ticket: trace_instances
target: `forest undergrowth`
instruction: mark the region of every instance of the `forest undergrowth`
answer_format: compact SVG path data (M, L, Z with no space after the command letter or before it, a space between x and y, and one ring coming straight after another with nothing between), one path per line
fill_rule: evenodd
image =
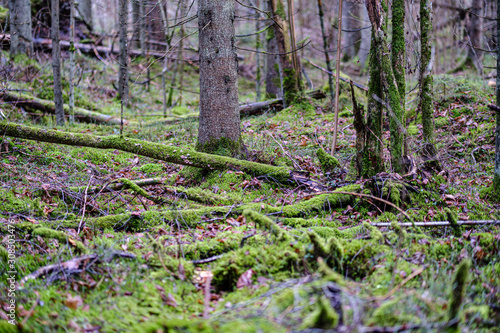
M358 179L352 160L355 155L355 138L348 85L342 86L337 163L319 163L318 150L330 150L334 118L330 103L305 97L285 110L267 110L261 115L242 118L242 135L251 161L303 171L308 183L282 182L269 175L253 175L234 168L210 171L168 163L117 150L103 150L0 137L0 288L8 290L7 270L9 233L14 235L18 327L0 320L0 331L149 332L218 332L353 331L366 332L435 331L496 332L500 324L500 232L498 224L460 224L469 221L500 220L500 202L484 190L491 185L494 149L494 115L486 106L494 100L494 90L481 79L465 76L435 75L436 147L439 152L439 168L430 170L418 159L422 132L415 91L407 96L407 120L410 151L415 160L415 169L406 175L383 172L370 179ZM131 84L132 100L124 116L137 122L124 128L124 136L194 151L197 135L196 92L184 91L183 105L172 108L176 120L162 121L160 89L153 82L148 92L145 85ZM114 70L97 61L80 58L81 80L77 88L77 106L115 116L119 114L119 103L111 89ZM10 86L50 100L51 78L43 64L22 59L2 75L16 75L16 82ZM39 128L54 129L53 118L5 102L1 107L8 120ZM118 133L119 126L80 123L57 130L104 136ZM245 102L252 99L253 82L240 78L240 97ZM2 292L0 318L8 320L8 300ZM185 81L197 81L196 68L186 64ZM399 223L445 221L439 226L406 226ZM384 125L384 140L388 141L389 129ZM359 90L358 102L364 102L364 94ZM136 73L142 73L140 65L132 66Z

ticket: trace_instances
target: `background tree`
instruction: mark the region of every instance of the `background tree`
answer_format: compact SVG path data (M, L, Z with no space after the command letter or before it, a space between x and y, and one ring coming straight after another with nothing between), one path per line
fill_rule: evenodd
M62 94L61 73L61 52L60 47L59 24L59 0L51 0L51 19L52 23L51 27L52 45L52 61L53 73L54 95L56 122L59 125L64 125L65 119L64 114Z
M268 98L275 98L281 95L280 71L279 66L278 50L277 41L274 32L274 28L269 28L271 29L267 29L266 42L266 94ZM273 11L272 10L272 0L267 0L266 2L269 12ZM270 18L267 22L268 26L274 24L274 23Z
M421 64L419 82L419 87L420 101L419 108L422 114L422 121L424 145L422 155L426 158L433 158L436 153L434 145L434 108L432 98L433 100L433 80L432 71L433 63L431 58L432 48L432 1L426 0L422 0L420 3L420 18L421 40Z
M494 171L493 188L499 198L500 196L500 110L496 110L496 118L495 141L495 152ZM497 74L496 81L496 103L499 108L500 106L500 75ZM497 0L497 36L500 36L500 0ZM500 73L500 44L497 38L497 63L496 65L497 69L497 73Z
M234 0L200 0L198 11L200 71L200 109L198 139L197 150L222 155L237 156L241 154L244 148L241 138L240 117L238 103L238 92L237 57L235 49L235 36L234 23L235 15Z
M128 56L127 47L128 10L127 8L128 4L128 0L119 0L119 44L120 48L119 59L118 84L118 91L120 99L126 101L128 97L128 67L127 60Z
M9 14L10 22L10 51L11 55L19 54L26 54L31 57L33 53L33 46L31 14L31 5L29 0L9 0L8 3L10 15Z

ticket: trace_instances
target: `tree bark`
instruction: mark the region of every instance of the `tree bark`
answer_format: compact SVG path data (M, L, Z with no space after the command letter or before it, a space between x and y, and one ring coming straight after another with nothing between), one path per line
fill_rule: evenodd
M322 35L323 43L323 49L325 57L325 61L328 72L329 70L328 76L328 80L330 92L330 94L332 102L336 101L335 100L335 97L333 87L333 77L330 73L333 73L333 70L331 66L331 63L328 50L328 41L327 36L325 31L324 20L324 13L323 9L322 2L321 0L317 0L317 3L320 21Z
M393 71L391 62L386 55L390 54L388 44L385 24L386 20L386 14L383 8L380 0L366 0L367 8L373 29L373 36L375 40L375 52L377 56L378 66L380 66L380 74L381 82L386 91L389 102L390 127L391 157L392 166L395 172L404 173L403 157L404 149L404 135L405 129L403 121L403 109L401 103L401 98L396 80Z
M365 136L365 143L362 161L358 161L361 171L361 175L365 178L369 178L384 170L383 154L382 131L382 118L383 120L382 104L377 101L374 96L383 99L384 97L382 89L379 64L377 58L376 52L377 44L374 35L375 31L372 31L371 46L369 56L369 70L370 76L368 96L368 101L367 116Z
M300 77L301 73L296 73L292 63L291 51L293 51L290 46L285 8L282 0L271 0L271 11L274 22L273 27L279 55L281 83L285 108L293 102L300 90Z
M31 9L30 0L9 0L8 3L9 9L10 29L11 33L10 48L10 52L12 56L16 54L27 54L30 58L33 54L32 22L31 21Z
M357 55L359 48L361 36L361 31L357 30L361 28L360 21L360 9L361 5L353 0L343 0L343 29L345 30L343 40L343 59L347 61L348 60L352 59Z
M266 60L266 92L267 98L273 98L282 97L281 94L280 71L279 67L278 48L276 39L273 28L267 30L266 43L266 53L267 51ZM268 11L271 11L271 0L267 0L268 7ZM270 19L267 24L271 24L274 22Z
M365 68L366 62L369 56L371 41L371 37L372 29L369 28L361 30L361 40L358 55L361 68ZM361 21L363 24L363 28L368 25L369 19L367 10L365 6L361 6L360 11Z
M261 37L260 34L256 34L255 38L256 38L255 42L256 42L256 82L255 80L256 86L256 102L260 101L261 99L261 59L260 50L262 45L261 41ZM260 31L260 18L259 11L255 10L255 27L256 31ZM256 3L257 8L260 8L260 0L257 0Z
M74 90L75 63L75 50L74 46L75 36L75 0L71 0L70 7L70 57L69 80L69 120L70 124L74 124L74 101L75 97Z
M78 11L80 14L81 19L82 19L86 22L87 28L88 26L91 30L93 26L92 3L92 0L79 0L78 3Z
M393 0L392 7L392 57L391 57L394 74L401 99L401 104L404 111L405 109L405 89L406 85L405 76L406 49L405 40L405 0Z
M495 142L495 148L496 146L495 155L494 175L493 182L493 188L499 197L500 195L500 110L496 110L496 119ZM497 0L497 73L500 73L500 35L500 0ZM497 75L496 82L496 103L500 108L500 75Z
M127 49L127 12L128 0L119 0L119 42L120 46L119 61L119 74L118 78L119 96L122 102L126 102L128 98L128 67L127 60L128 56Z
M63 105L62 93L61 74L61 54L59 42L59 0L51 0L51 19L52 55L53 78L54 84L54 100L56 120L57 125L64 125L65 121Z
M482 52L478 48L482 48L483 28L483 0L473 0L471 10L468 15L469 15L469 20L467 28L469 37L469 45L467 57L472 61L472 63L482 75L482 67L481 58Z
M236 159L224 156L219 156L167 145L113 135L100 137L86 134L64 132L62 131L41 129L13 123L0 122L0 135L43 142L63 144L72 146L89 147L103 149L116 149L155 159L177 164L196 167L211 170L216 170L237 169L249 174L257 176L262 175L267 175L281 182L286 182L294 178L291 169L284 167L279 167ZM214 2L211 0L201 0L208 1Z
M200 111L197 150L209 153L231 156L238 156L242 153L244 148L241 137L240 116L238 109L238 92L237 57L235 49L235 32L234 28L235 10L233 0L200 0L198 9L199 31L200 75Z
M434 117L433 94L433 84L431 50L432 48L432 26L433 22L432 1L428 0L421 0L420 5L420 18L421 40L421 64L419 81L420 99L419 108L422 113L422 121L424 145L422 155L426 158L432 158L435 156L436 152L434 145Z

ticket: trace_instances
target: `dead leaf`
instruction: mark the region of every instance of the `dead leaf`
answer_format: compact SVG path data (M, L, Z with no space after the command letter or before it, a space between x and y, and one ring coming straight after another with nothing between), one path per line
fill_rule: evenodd
M251 269L248 270L240 276L237 282L237 288L240 289L244 287L250 286L252 283L252 277L254 273L255 272Z
M70 308L74 310L83 305L83 301L81 297L79 295L73 296L71 294L67 294L67 298L65 301L65 305Z
M175 308L177 307L177 302L174 297L170 292L163 301L168 305L169 305Z

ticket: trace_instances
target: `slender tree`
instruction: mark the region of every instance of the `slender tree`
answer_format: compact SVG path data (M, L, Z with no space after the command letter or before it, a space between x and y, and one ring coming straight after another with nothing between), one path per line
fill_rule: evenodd
M317 0L317 4L320 21L323 43L323 48L325 59L327 69L329 73L328 73L328 78L329 88L330 94L332 101L335 101L335 97L333 89L333 74L329 74L334 72L332 70L330 58L328 50L328 41L327 36L325 31L324 18L324 14L322 2L321 0Z
M496 119L495 142L496 149L495 158L494 175L493 184L493 188L498 197L500 197L500 110L496 110ZM497 0L497 73L500 73L500 42L498 38L500 35L500 0ZM496 103L500 108L500 75L497 75L496 82Z
M359 48L361 36L361 30L358 29L361 28L360 21L360 10L362 6L358 3L353 0L343 0L343 19L342 17L344 31L343 42L343 59L348 60L352 59L357 55Z
M432 11L432 0L421 0L420 5L420 19L421 41L421 64L419 82L420 103L419 108L422 114L423 137L424 141L423 156L428 159L434 157L436 153L434 145L434 109L432 101L433 95L433 84L432 67L433 65L431 56L432 42L432 22L433 18Z
M339 3L338 17L339 15L337 34L337 46L336 69L336 76L335 99L335 104L334 127L334 131L332 145L331 150L331 154L334 155L336 148L337 139L338 133L338 125L339 103L339 97L340 85L339 81L340 77L340 67L342 36L342 22L343 0L340 0Z
M60 48L59 25L59 0L51 0L51 26L52 48L52 63L53 71L54 93L55 112L57 125L64 125L65 120L64 115L63 102L62 95L61 72L61 52Z
M483 33L483 0L472 0L472 7L469 13L469 19L467 28L468 32L468 40L469 46L467 54L466 64L468 59L481 74L482 72L481 56L481 52Z
M358 53L359 61L361 68L364 68L367 60L369 56L371 41L371 36L372 30L368 27L365 26L369 20L368 14L367 10L365 6L360 6L360 18L363 23L363 27L361 27L361 38L360 45Z
M74 124L74 104L75 100L74 87L75 61L75 49L74 45L75 39L75 0L71 0L70 3L70 46L69 50L70 56L69 81L69 110L70 108L69 116L69 120L70 124Z
M280 95L281 90L280 75L280 67L278 55L278 50L277 41L274 33L274 29L272 28L267 30L266 43L266 83L266 98L275 98ZM272 0L267 0L268 11L271 12ZM267 24L269 25L273 24L273 20L268 20Z
M128 56L127 43L127 12L128 0L119 0L119 44L120 48L119 59L118 84L119 96L122 101L126 101L128 96L128 67L127 60Z
M162 18L165 37L166 45L165 56L163 60L164 62L162 72L162 84L163 106L163 114L166 118L167 110L167 103L166 80L166 75L168 68L168 64L169 42L169 38L168 15L168 0L164 0L166 1L160 3L160 11Z
M256 33L256 51L257 49L256 58L256 99L258 102L261 98L261 58L260 54L261 44L261 40L260 33ZM259 11L255 10L255 28L257 32L260 31L260 22ZM261 7L260 6L260 2L261 1L257 0L256 3L257 8Z
M405 73L405 65L406 59L405 55L406 51L405 38L405 0L393 0L392 5L392 45L391 49L392 53L392 57L391 57L394 74L401 99L401 104L404 112L405 108L405 94L406 90Z
M30 0L9 0L8 5L9 6L10 30L11 37L10 42L10 52L12 56L16 54L25 54L31 57L33 53L32 25L31 20L31 9Z
M393 71L391 61L387 56L390 53L387 40L386 25L387 14L380 0L366 0L367 9L371 23L372 23L374 43L373 45L377 59L377 64L380 68L380 76L382 85L387 94L389 103L388 108L390 119L391 164L395 172L401 173L404 172L403 156L404 150L404 136L405 130L403 122L403 109L401 103L401 98L396 80Z
M284 107L289 106L297 96L301 89L300 79L301 73L297 73L293 66L292 59L292 50L290 46L290 40L288 32L286 13L283 0L271 0L271 10L274 23L273 25L274 33L277 42L277 46L279 55L281 84L283 93Z
M240 118L238 103L238 93L237 56L235 48L235 30L234 25L235 13L234 0L199 0L198 9L199 39L200 71L200 111L197 150L221 155L240 156L244 148L241 137Z

